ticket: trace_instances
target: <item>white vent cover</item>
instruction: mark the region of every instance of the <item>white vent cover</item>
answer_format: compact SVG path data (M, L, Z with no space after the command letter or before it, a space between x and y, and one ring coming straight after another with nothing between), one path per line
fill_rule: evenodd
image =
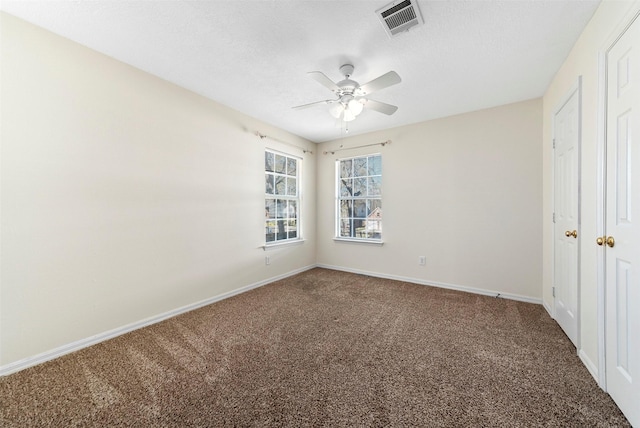
M377 10L376 13L381 21L385 30L391 38L417 25L422 25L423 21L416 0L397 0Z

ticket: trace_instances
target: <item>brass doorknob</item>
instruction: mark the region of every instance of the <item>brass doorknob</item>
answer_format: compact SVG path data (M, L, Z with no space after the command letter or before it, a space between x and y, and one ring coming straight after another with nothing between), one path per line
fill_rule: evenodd
M605 242L605 238L603 237L598 237L596 241L597 245L601 246L604 245Z
M567 237L571 237L577 238L577 230L572 230L574 231L565 231L565 236Z
M610 247L614 247L615 243L614 237L610 236L606 239L606 244Z

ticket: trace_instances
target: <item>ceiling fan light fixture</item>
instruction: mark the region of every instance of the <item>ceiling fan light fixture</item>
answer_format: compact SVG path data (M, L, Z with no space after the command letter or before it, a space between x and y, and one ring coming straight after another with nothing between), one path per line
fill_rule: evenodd
M343 119L345 122L349 122L354 120L356 117L356 115L348 108L344 110Z
M363 108L364 107L362 103L357 100L353 99L349 101L348 106L349 111L355 116L357 116L362 112Z
M335 103L331 108L330 106L329 112L334 118L338 119L341 117L342 113L344 110L344 105L341 103Z

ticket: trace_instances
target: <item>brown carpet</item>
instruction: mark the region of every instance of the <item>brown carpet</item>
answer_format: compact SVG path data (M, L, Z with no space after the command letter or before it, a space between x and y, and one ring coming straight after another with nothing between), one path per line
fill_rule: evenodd
M574 348L542 306L322 269L314 269L0 379L0 427L107 427L322 426L533 427L537 426L592 427L630 426L608 395L601 391L576 355Z

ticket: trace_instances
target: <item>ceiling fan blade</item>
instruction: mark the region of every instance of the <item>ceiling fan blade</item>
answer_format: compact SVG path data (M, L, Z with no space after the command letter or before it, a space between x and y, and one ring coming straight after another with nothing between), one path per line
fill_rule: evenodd
M312 78L330 90L334 92L338 92L342 89L323 73L319 71L313 71L308 73Z
M362 99L361 102L363 102L364 107L370 109L374 110L387 115L392 115L397 111L398 107L393 105L373 100L366 100Z
M357 91L358 95L366 95L399 83L402 81L400 77L395 71L391 71L367 83L360 86Z
M292 109L298 109L296 110L312 107L317 105L326 104L330 104L335 102L338 100L322 100L324 101L319 101L307 104L296 106L292 107Z

